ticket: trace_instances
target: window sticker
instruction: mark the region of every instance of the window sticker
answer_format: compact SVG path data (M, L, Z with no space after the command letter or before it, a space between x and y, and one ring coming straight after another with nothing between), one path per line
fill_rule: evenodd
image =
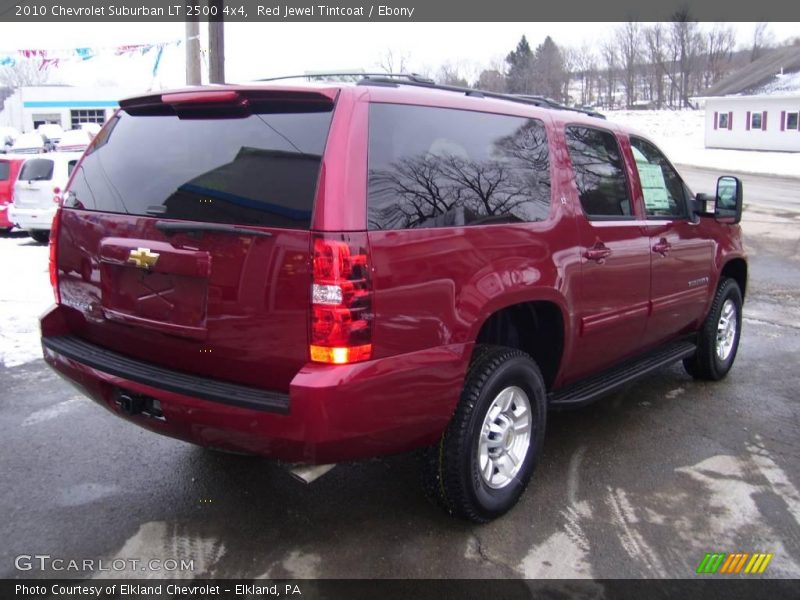
M637 166L643 191L645 205L647 210L669 210L670 207L666 184L662 170L659 165L641 162L637 162Z

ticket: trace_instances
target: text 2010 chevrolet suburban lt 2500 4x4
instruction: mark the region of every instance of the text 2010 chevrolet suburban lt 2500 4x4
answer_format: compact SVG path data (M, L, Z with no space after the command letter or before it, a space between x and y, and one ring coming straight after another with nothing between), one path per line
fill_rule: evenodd
M693 196L673 166L651 141L599 117L533 97L518 97L436 85L422 79L365 77L359 84L284 85L270 84L190 89L123 100L76 167L51 231L51 276L57 304L41 320L45 360L108 410L145 428L211 448L257 454L299 465L320 465L424 448L424 486L450 513L481 523L511 509L526 487L541 450L548 408L581 405L665 364L680 359L693 377L717 381L728 373L737 352L747 276L740 226L743 187L736 177L720 177L716 196Z

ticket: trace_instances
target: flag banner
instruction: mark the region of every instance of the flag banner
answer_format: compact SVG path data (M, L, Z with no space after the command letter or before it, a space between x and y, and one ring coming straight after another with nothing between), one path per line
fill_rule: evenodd
M63 63L71 61L85 61L104 56L115 56L122 57L143 56L153 51L157 51L153 72L154 77L161 61L164 50L169 47L182 45L182 40L173 40L165 42L144 44L134 44L106 47L85 47L65 49L25 49L9 51L0 51L0 67L13 67L20 61L35 61L38 65L39 71L57 67Z

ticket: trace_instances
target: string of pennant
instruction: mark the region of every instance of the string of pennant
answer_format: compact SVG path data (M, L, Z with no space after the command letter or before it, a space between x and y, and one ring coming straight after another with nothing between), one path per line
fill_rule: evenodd
M180 46L184 40L174 40L172 41L149 44L132 44L109 47L86 47L67 49L25 49L9 52L0 52L0 67L14 67L19 61L38 61L39 70L45 70L58 67L62 63L70 61L87 61L102 56L143 56L154 51L153 77L156 75L165 49L171 46Z

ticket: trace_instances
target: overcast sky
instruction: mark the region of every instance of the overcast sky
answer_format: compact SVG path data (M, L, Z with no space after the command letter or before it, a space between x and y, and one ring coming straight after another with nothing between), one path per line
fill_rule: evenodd
M405 57L407 70L434 73L443 62L458 65L468 78L473 78L480 69L502 61L524 33L533 48L549 34L559 45L575 46L598 41L611 34L616 23L293 23L226 23L226 75L230 82L317 70L376 69L390 48L396 58ZM44 49L61 50L79 47L101 48L129 44L166 42L183 39L184 23L95 23L91 24L25 23L6 28L0 40L0 56L19 49ZM163 55L156 79L151 76L156 53L133 57L104 56L83 62L69 61L52 70L52 81L75 85L113 84L144 89L181 86L184 82L184 47L171 46ZM777 42L798 36L800 23L772 23L768 26ZM750 44L755 23L733 23L740 45ZM205 46L206 25L201 23L202 42Z

